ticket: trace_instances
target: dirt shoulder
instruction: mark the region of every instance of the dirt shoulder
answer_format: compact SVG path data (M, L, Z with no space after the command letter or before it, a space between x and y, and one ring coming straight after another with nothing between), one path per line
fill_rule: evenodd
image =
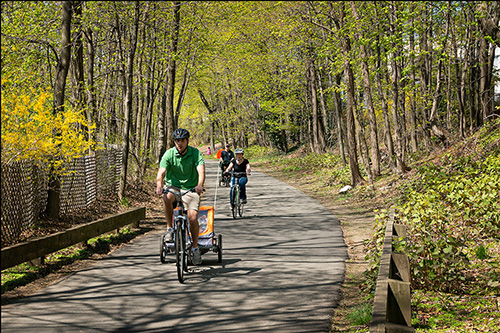
M359 285L365 281L363 273L369 266L364 259L366 254L364 248L365 241L372 236L375 215L374 210L380 207L372 200L356 200L350 194L344 195L338 194L338 190L330 188L318 188L315 176L296 175L292 173L286 173L266 165L253 164L252 168L257 171L265 173L279 179L311 196L317 200L333 214L340 219L341 227L349 258L346 263L345 279L341 291L340 305L335 309L332 321L331 332L353 332L368 331L368 326L362 325L352 325L348 317L353 310L363 306L366 302L366 296L362 294Z

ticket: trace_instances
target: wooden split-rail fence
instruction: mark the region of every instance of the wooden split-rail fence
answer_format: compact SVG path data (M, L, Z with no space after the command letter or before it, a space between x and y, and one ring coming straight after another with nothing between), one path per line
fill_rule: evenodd
M374 298L372 317L370 325L370 332L375 333L388 332L392 333L401 332L416 332L411 323L411 302L410 273L409 260L406 254L395 252L393 242L398 239L406 237L406 227L401 224L394 223L394 210L391 209L389 220L386 228L383 248L383 252L381 257Z

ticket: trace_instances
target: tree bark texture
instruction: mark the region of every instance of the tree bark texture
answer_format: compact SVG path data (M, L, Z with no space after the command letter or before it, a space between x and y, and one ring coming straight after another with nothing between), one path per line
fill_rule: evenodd
M62 5L61 47L60 54L57 62L56 73L54 88L54 106L52 111L54 115L64 112L64 107L66 80L68 74L71 57L71 24L73 5L73 1L64 1ZM60 193L61 181L59 172L53 168L51 168L47 203L46 210L46 215L52 219L56 219L59 217L60 209ZM56 136L60 136L60 133L52 133Z
M134 22L131 28L130 47L126 61L126 68L123 68L123 75L124 87L123 96L124 122L122 132L122 139L123 137L122 148L123 154L118 195L120 200L122 200L125 194L127 179L130 142L130 119L132 112L133 81L134 67L134 59L136 51L138 36L140 2L136 0L134 11ZM119 44L121 44L121 38L119 38ZM122 48L121 56L124 56Z
M347 36L342 36L342 41L341 41L344 58L343 65L346 84L347 106L346 114L347 122L347 138L349 150L348 152L349 158L349 163L351 174L351 185L354 187L363 182L364 180L360 173L358 161L356 138L356 132L354 115L355 101L355 93L354 76L351 65L349 61L349 53L351 49L349 37ZM345 15L343 2L340 6L338 18L330 2L330 14L336 25L337 30L340 31L344 28L344 17Z
M375 111L373 103L371 83L368 62L368 51L365 45L363 43L360 50L361 52L361 67L363 76L364 94L368 116L369 116L370 130L371 161L372 165L371 170L374 177L378 177L380 174L380 153L378 141L378 132ZM351 6L354 16L357 21L360 21L360 17L357 11L355 2L351 0ZM361 34L358 34L358 40L362 38Z
M172 34L170 42L170 53L169 66L167 72L166 101L166 145L165 150L167 150L173 146L173 140L172 136L175 129L174 100L174 94L176 78L176 60L178 45L180 18L180 10L181 2L177 1L172 1L172 11L173 16L172 27Z

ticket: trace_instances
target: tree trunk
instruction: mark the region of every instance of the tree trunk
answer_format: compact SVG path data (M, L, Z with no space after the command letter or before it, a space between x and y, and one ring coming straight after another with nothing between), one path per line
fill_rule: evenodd
M477 1L477 5L476 9L478 13L476 16L484 35L489 36L493 41L496 46L500 48L500 29L498 25L499 17L500 16L498 8L499 6L498 2L494 1L490 2L484 1ZM493 19L488 12L489 5L494 15Z
M319 97L321 109L320 125L323 138L324 151L327 151L330 146L330 132L328 124L328 114L323 87L322 80L321 71L317 69L317 76L319 91Z
M427 127L428 119L428 106L425 102L430 95L431 85L432 71L430 57L431 50L430 52L427 39L427 35L431 29L428 26L427 12L425 9L422 13L422 18L423 32L420 36L420 47L422 51L422 57L420 69L421 71L421 92L424 103L421 112L422 122L425 126L422 126L422 133L424 145L428 147L432 144L431 143L429 131Z
M166 100L166 130L165 151L174 146L172 136L175 129L174 100L174 94L176 78L176 60L178 45L180 18L180 10L181 2L177 1L172 1L172 12L173 16L172 27L172 35L170 41L170 46L169 50L170 58L167 73Z
M128 162L130 142L129 143L130 133L130 118L132 106L133 86L134 60L137 44L138 34L140 1L135 1L134 18L134 23L130 40L130 48L126 63L127 67L123 69L124 77L123 79L124 83L123 101L124 115L124 121L122 133L123 135L122 149L123 153L120 178L118 195L120 200L122 200L125 194L127 174L128 170ZM119 26L118 17L118 12L117 15L117 26ZM119 46L121 43L121 38L119 35ZM123 56L123 50L119 53Z
M490 100L489 96L490 88L490 81L488 80L489 74L491 71L489 68L488 53L489 49L488 47L488 43L485 38L484 34L481 34L480 41L479 59L480 65L479 97L480 103L480 115L478 118L480 121L480 126L484 125L484 121L489 114L490 106Z
M364 182L364 180L360 173L358 161L356 139L356 134L354 114L355 102L355 93L354 76L351 65L349 61L349 54L351 49L349 36L341 36L341 42L344 59L343 65L344 69L344 73L346 80L347 110L347 136L349 151L349 163L351 174L351 185L354 187ZM345 14L344 7L344 3L340 4L339 18L333 8L331 1L330 4L330 16L336 24L337 31L340 31L344 29L344 20Z
M317 153L324 153L324 138L320 128L318 109L317 89L316 84L316 73L313 60L309 62L309 75L306 76L309 81L309 85L311 93L312 127L312 133L313 151Z
M61 46L60 54L56 69L56 74L54 86L54 106L52 112L55 115L64 112L64 105L66 81L71 58L71 22L73 5L73 1L63 1L62 6ZM47 215L50 219L56 219L59 217L60 209L60 191L61 185L60 172L51 166L47 204L45 211ZM52 133L56 136L60 136L62 133Z
M417 127L416 95L416 90L415 85L416 83L415 58L414 54L416 54L415 49L415 38L414 33L415 32L411 31L409 37L410 48L410 52L411 81L412 87L410 95L410 143L411 151L415 154L418 150ZM411 27L414 23L413 15L411 18ZM414 5L413 7L409 10L414 10Z
M88 110L83 108L85 104L84 70L83 47L82 37L83 29L81 20L82 12L82 1L74 1L73 8L73 17L74 25L77 29L73 43L75 47L74 52L73 66L70 67L74 79L73 100L77 109L83 109L87 119L89 119ZM88 128L83 129L88 137Z
M464 101L462 92L463 86L463 82L461 81L460 68L460 64L461 62L458 57L458 51L459 49L456 38L455 30L452 26L451 33L451 37L453 48L453 61L455 72L455 81L456 87L455 87L457 94L458 108L459 106L458 112L458 116L457 118L459 126L459 134L462 139L465 135L464 131L465 127L464 119L465 109ZM465 60L464 67L467 66Z
M392 172L396 172L396 167L394 163L394 148L391 130L388 107L382 81L382 75L381 71L385 71L382 65L381 52L380 50L381 46L377 44L377 63L376 80L378 93L381 103L384 122L385 143L386 145L388 157L388 163L390 168Z
M209 113L210 129L210 139L209 137L210 145L211 149L214 149L214 141L215 123L213 119L213 116L215 112L214 109L209 103L206 99L201 89L202 88L198 88L198 91L200 98L207 109ZM223 149L228 142L226 141L224 128L222 127L221 129L223 137Z
M354 103L354 111L353 113L356 131L356 135L361 158L367 174L369 184L373 186L373 177L372 170L370 166L370 163L368 151L368 147L366 141L364 127L359 120L360 116L360 112L358 110L356 103Z
M96 97L94 79L94 69L95 51L93 41L93 31L89 28L87 28L84 33L87 47L86 50L88 62L87 67L87 84L86 88L87 98L87 105L89 109L88 114L89 126L93 120L95 124L95 132L94 130L91 135L89 132L89 140L96 141L96 133L100 133L100 122L96 112L97 107L96 102Z
M445 132L439 122L437 111L438 105L439 100L441 95L441 76L443 65L443 56L440 53L437 67L437 76L436 80L437 82L433 98L432 106L431 111L429 118L429 124L430 128L434 135L440 139L443 144L446 144L447 140L447 136ZM447 16L446 31L445 33L446 37L449 33L450 17L450 10L448 7ZM446 40L443 40L443 44L441 46L441 52L444 52Z
M183 76L180 93L179 93L175 114L175 118L174 127L178 128L180 113L183 102L187 89L190 77L189 68L187 63L186 65Z
M161 98L160 107L160 111L158 115L157 123L158 127L157 156L157 163L159 164L163 155L166 150L166 137L167 139L166 130L166 120L165 122L167 110L166 105L166 90L163 90Z
M372 97L372 93L368 63L368 52L365 45L361 44L361 67L363 76L364 92L364 96L366 100L367 113L368 113L370 125L370 132L371 154L372 167L371 169L374 177L378 177L380 174L380 153L378 141L378 133L376 117ZM355 18L359 23L360 19L356 7L355 2L351 0L350 4ZM362 36L359 34L357 39L361 40Z
M396 163L397 173L404 173L406 169L405 163L403 158L405 149L401 127L402 127L401 121L398 113L399 103L399 85L401 68L396 59L399 57L400 53L398 50L398 45L393 41L393 54L391 62L391 65L393 73L393 103L392 112L396 146ZM391 13L389 14L390 20L391 34L400 36L396 26L396 10L394 0L391 3Z

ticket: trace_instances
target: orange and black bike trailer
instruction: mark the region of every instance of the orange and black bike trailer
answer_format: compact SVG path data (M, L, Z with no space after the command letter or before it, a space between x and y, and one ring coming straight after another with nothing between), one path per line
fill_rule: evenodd
M214 231L214 206L200 206L198 213L199 231L198 246L200 249L202 255L210 251L217 253L218 257L218 263L222 263L222 235L220 234L216 235ZM167 251L171 253L175 253L175 246L174 241L170 243L165 243L168 249ZM179 212L179 208L174 209L174 218ZM164 257L163 258L162 262L164 262Z

